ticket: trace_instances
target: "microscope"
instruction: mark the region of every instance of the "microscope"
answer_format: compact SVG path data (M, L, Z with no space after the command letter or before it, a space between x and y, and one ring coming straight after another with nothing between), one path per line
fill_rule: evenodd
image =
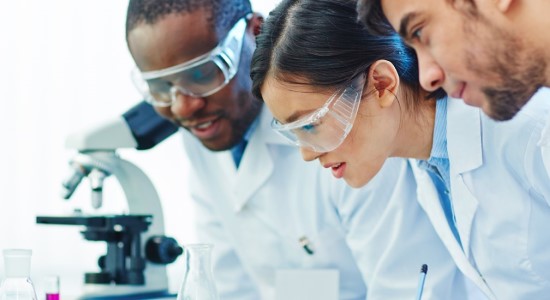
M163 213L159 197L150 179L135 165L119 156L116 149L133 148L140 150L150 149L177 131L177 127L170 122L161 118L150 105L142 101L120 117L92 129L69 136L66 142L67 147L79 151L70 162L71 174L63 183L62 197L68 200L83 179L87 178L90 184L92 208L101 208L103 201L103 183L108 176L114 176L120 184L128 204L128 214L114 215L87 215L82 213L66 216L37 216L36 222L42 224L77 225L86 228L82 233L85 239L91 241L103 241L107 243L107 252L98 259L100 271L85 274L83 295L79 299L143 299L153 297L162 297L168 295L168 280L166 270L166 265L175 261L184 251L174 239L164 235L164 226Z

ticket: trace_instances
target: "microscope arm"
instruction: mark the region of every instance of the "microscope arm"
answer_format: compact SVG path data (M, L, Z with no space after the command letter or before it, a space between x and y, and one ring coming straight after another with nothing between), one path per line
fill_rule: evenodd
M150 149L158 144L177 131L177 126L169 121L159 116L155 111L153 107L144 101L126 111L122 116L85 131L76 133L68 137L66 144L67 148L77 149L80 153L96 156L92 153L107 152L113 152L121 148L134 148L140 150ZM96 208L100 207L102 202L102 195L103 179L110 175L110 171L97 164L91 159L85 158L79 155L70 162L72 169L71 175L64 180L62 184L63 188L61 196L65 199L69 199L84 177L89 177L92 190L92 205Z

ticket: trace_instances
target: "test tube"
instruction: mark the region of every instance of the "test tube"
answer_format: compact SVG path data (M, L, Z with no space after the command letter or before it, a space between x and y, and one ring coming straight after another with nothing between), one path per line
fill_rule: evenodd
M44 287L45 293L45 300L60 300L60 290L59 277L57 276L49 276L45 278L45 289Z

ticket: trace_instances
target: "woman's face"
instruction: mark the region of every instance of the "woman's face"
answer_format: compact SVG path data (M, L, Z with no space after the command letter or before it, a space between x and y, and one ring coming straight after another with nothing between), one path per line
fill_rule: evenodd
M363 94L352 129L340 145L334 150L327 152L317 152L305 146L299 146L305 162L318 159L322 166L331 170L334 177L339 178L344 178L351 187L361 187L370 181L381 168L387 158L391 156L396 146L396 138L400 123L400 109L394 95L386 90L376 92L371 75L369 75L365 84ZM283 124L299 119L322 107L336 90L322 90L306 84L291 84L278 81L272 76L268 75L261 89L262 97L276 120Z

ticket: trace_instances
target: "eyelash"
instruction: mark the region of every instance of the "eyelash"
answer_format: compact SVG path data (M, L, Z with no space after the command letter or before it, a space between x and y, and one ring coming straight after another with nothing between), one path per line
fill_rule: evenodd
M420 27L415 29L411 32L411 40L419 41L420 43L422 35L422 28Z
M309 125L305 125L301 127L301 130L308 132L311 132L315 130L316 126L315 124L307 124Z
M310 133L315 132L318 126L322 124L322 120L320 119L318 119L309 124L305 125L300 128L300 130Z

